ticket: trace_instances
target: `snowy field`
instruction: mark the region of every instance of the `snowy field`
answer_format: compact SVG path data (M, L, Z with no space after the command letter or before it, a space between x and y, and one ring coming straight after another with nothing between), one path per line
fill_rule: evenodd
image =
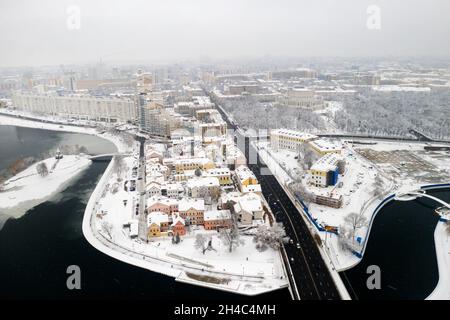
M18 174L6 181L3 186L3 190L0 193L0 210L7 215L14 218L18 218L24 214L28 210L39 204L44 202L63 190L77 178L84 170L88 168L91 162L86 156L65 156L59 162L54 158L50 158L32 165ZM44 161L49 171L47 176L42 176L37 173L37 166Z
M319 224L326 225L341 226L344 222L343 218L350 212L361 212L371 222L377 206L381 203L382 199L373 195L372 184L375 174L379 174L385 180L385 190L384 197L397 192L410 191L427 184L431 181L448 182L450 175L450 155L448 151L425 151L424 147L431 144L376 141L376 144L364 145L347 143L343 152L347 160L345 173L343 178L344 186L344 204L342 208L337 209L315 204L309 204L309 211L311 215ZM438 285L428 299L450 299L450 293L450 243L449 237L446 233L444 223L439 222L435 231L436 254L438 258L439 272L440 279ZM285 186L292 181L291 177L298 169L298 165L295 152L285 150L275 151L271 149L268 143L259 143L259 154L270 169ZM342 249L336 235L324 232L320 232L328 257L335 268L339 271L351 268L360 261L358 257L346 250ZM387 156L391 163L379 163L372 161L360 154L362 148L380 152L388 152ZM371 224L357 230L356 236L362 239L362 252L364 251L365 241L369 236ZM376 154L374 159L383 159L384 154ZM299 212L303 209L298 206ZM408 157L413 159L408 161Z

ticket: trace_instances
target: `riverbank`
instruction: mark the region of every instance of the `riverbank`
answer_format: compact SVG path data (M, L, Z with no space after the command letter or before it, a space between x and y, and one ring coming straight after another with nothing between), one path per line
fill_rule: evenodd
M18 117L23 115L19 113L15 114L4 114L0 113L0 125L14 126L38 129L43 129L60 132L75 133L94 135L112 142L116 147L118 153L128 153L133 147L119 136L106 132L99 131L98 129L91 127L85 127L63 123L61 118L61 124L55 118L54 122L41 122L42 118L36 117L36 121L29 119L23 119Z
M32 165L6 181L2 185L2 189L0 192L0 211L9 218L18 218L25 214L28 210L50 199L71 184L84 170L88 168L91 162L87 156L73 156L65 156L61 159L49 158ZM36 167L44 162L48 170L48 174L44 176L39 175Z

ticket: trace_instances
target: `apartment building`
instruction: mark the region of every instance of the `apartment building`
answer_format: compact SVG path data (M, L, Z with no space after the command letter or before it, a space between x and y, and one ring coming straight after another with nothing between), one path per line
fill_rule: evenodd
M55 94L39 94L15 92L12 96L12 103L15 108L33 113L39 113L83 120L88 120L106 122L130 122L137 120L137 109L134 99L114 97L95 97L87 95L72 95L62 96Z

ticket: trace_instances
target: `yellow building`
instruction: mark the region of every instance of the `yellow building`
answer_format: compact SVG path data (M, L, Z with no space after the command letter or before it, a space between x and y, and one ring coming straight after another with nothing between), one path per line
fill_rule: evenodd
M206 158L186 158L184 159L178 159L174 161L174 165L176 173L181 173L188 170L194 170L198 169L207 171L206 170L215 168L215 164L210 160Z
M239 186L240 191L245 193L249 186L254 185L259 185L258 181L255 175L254 174L247 166L241 165L235 169L235 173L237 182Z
M271 147L275 150L281 149L294 150L298 150L300 145L306 142L312 141L318 138L317 136L311 134L305 133L299 131L284 129L277 129L271 131L270 136Z
M211 169L207 170L207 176L214 177L218 178L221 186L227 186L232 185L231 172L229 168L213 168L215 169Z

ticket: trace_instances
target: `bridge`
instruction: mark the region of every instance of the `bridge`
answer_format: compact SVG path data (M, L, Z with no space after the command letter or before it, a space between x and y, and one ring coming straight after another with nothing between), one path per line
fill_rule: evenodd
M443 206L436 208L435 212L440 215L442 219L446 220L450 220L450 204L434 196L427 194L425 190L420 189L418 190L409 191L405 192L396 194L395 199L395 200L404 201L408 201L413 200L417 198L425 197L433 200L437 202Z
M108 154L102 154L90 156L89 159L95 162L109 161L112 158L116 156L129 156L132 154L116 153L110 153Z

